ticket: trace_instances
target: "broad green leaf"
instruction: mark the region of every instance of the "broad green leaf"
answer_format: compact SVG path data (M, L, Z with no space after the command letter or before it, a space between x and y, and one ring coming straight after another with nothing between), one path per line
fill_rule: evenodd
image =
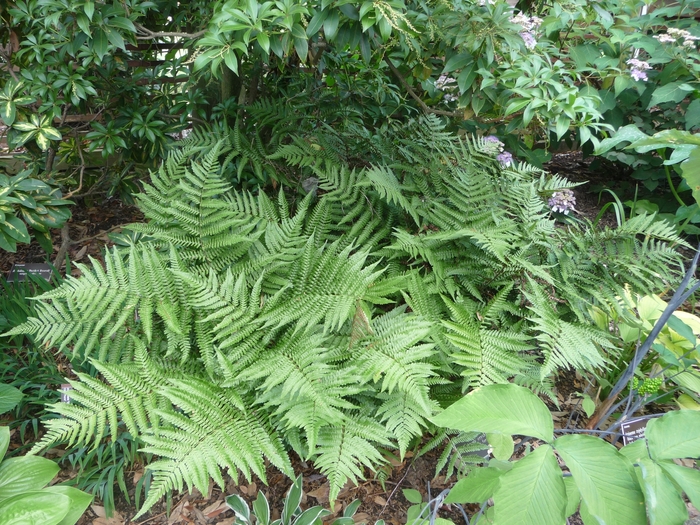
M52 140L61 140L62 136L60 132L55 128L48 126L46 127L42 127L41 129L41 133L49 139Z
M469 53L465 53L453 55L446 63L443 70L443 73L449 73L455 70L461 69L473 62L473 58Z
M313 37L320 30L324 23L324 22L328 15L330 10L322 10L324 11L319 11L313 16L308 25L306 29L306 35L309 37Z
M95 29L92 44L92 48L99 58L101 62L106 54L107 54L109 42L105 33L102 29Z
M338 12L333 8L323 23L323 27L324 35L328 41L332 41L335 37L337 35L339 23L339 16Z
M37 144L40 148L42 151L46 151L50 146L50 141L46 135L41 131L37 133L35 139Z
M683 525L688 518L687 508L673 485L658 465L650 459L641 459L635 469L640 480L646 503L646 510L650 525Z
M676 397L676 402L681 409L686 410L700 410L700 404L687 394L681 394L677 399Z
M486 501L492 497L499 483L499 479L506 471L491 467L484 467L471 470L468 475L457 482L452 488L444 501L445 504L452 503L475 503L480 504Z
M420 492L414 489L402 489L403 494L407 501L411 503L418 504L422 503L422 496Z
M696 509L700 510L700 471L696 469L684 467L676 464L670 460L665 460L658 463L665 473L678 484L688 497Z
M565 520L565 512L567 500L566 491L561 471L550 445L542 445L516 463L512 469L501 477L500 484L493 497L494 501L496 521L500 525L562 525Z
M15 408L15 407L20 401L24 395L19 389L10 385L0 383L0 414L3 414Z
M136 29L132 21L127 18L123 17L113 17L108 20L108 23L110 26L125 30L132 33L136 33Z
M3 100L0 103L0 117L7 126L11 126L13 124L16 117L16 105L14 101L10 100Z
M5 525L58 525L69 512L71 501L66 495L41 491L37 492L22 493L0 503L0 524Z
M305 63L307 59L308 53L308 40L305 38L294 38L294 46L297 54L301 62Z
M653 93L647 108L648 109L659 104L666 102L672 102L676 103L681 101L686 97L688 93L694 91L694 87L687 83L680 81L676 81L667 84L656 89Z
M0 460L1 462L8 448L10 440L10 432L9 427L3 425L0 429Z
M35 124L28 122L16 122L13 126L13 128L18 130L21 131L29 132L33 132L37 130L37 126Z
M269 54L270 48L270 40L267 34L263 32L262 32L257 35L256 39L258 43L265 52L265 53Z
M694 411L682 410L670 412L661 417L649 421L645 433L648 443L650 455L653 459L694 458L700 457L700 412Z
M568 476L563 479L566 491L567 502L565 512L565 516L567 518L575 513L579 507L581 500L580 493L572 476Z
M55 485L42 489L41 493L51 493L60 494L70 499L70 508L68 512L58 525L74 525L81 517L93 500L94 496L76 488L63 485Z
M601 439L585 435L567 435L557 439L554 444L556 450L565 462L573 477L590 514L595 517L600 525L637 525L646 522L642 493L636 480L632 476L630 464L614 447Z
M680 165L683 178L691 189L692 190L692 194L696 202L700 204L700 147L696 147L690 154L690 156Z
M486 435L488 443L492 448L492 453L495 458L501 460L509 460L514 451L514 442L512 436L506 434L492 433Z
M602 141L595 150L595 155L601 155L618 145L624 142L630 142L632 143L638 140L648 138L648 136L644 133L634 124L630 124L617 130L613 136Z
M39 490L50 483L59 471L58 465L52 461L45 458L34 456L24 456L20 457L7 459L0 464L0 501L30 491Z
M259 491L256 499L253 503L253 510L256 517L256 525L269 525L270 519L270 510L268 502L266 497L262 491Z
M14 216L6 217L6 221L4 225L4 229L11 237L20 242L26 243L30 243L31 239L29 235L25 224L18 218Z
M515 434L535 437L550 442L553 438L553 424L551 414L544 403L528 389L514 384L496 384L477 388L436 416L431 420L438 426L466 431L473 431L491 433Z
M646 441L643 439L639 439L625 446L620 449L620 453L628 459L632 464L636 463L642 459L649 459Z
M303 495L302 488L302 476L299 475L289 490L284 502L284 507L282 513L282 521L283 525L287 525L291 522L291 518L299 506Z
M229 508L233 510L237 518L238 519L246 523L251 523L250 518L250 510L246 502L239 496L235 494L226 497L225 501Z

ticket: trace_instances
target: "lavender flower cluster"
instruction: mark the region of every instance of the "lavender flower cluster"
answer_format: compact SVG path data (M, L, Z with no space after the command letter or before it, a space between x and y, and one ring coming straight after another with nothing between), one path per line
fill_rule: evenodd
M547 202L552 211L562 213L566 215L571 211L575 211L576 200L573 191L569 189L565 189L554 192Z
M457 80L444 74L442 74L435 83L435 88L446 93L443 98L446 103L457 101L459 98L455 95L448 92L455 91Z
M696 41L700 41L700 37L693 36L689 31L676 28L668 28L666 33L654 36L660 43L669 44L676 44L679 39L683 39L682 46L694 49Z
M638 81L640 80L644 81L649 80L647 76L646 71L652 69L648 62L647 62L632 58L626 62L630 67L630 74L633 79Z
M510 21L515 24L520 25L525 30L519 34L524 42L527 49L533 50L537 45L537 41L535 37L535 33L542 23L542 19L536 16L530 17L526 16L523 12L511 18Z
M488 155L497 157L495 158L501 165L504 168L514 165L514 160L513 156L510 152L504 151L504 144L496 136L490 135L483 138L484 144L482 148L482 152Z

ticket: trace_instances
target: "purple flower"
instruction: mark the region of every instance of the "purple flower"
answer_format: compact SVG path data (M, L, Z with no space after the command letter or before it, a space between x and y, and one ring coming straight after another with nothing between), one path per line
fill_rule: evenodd
M531 50L535 48L537 44L537 42L535 38L533 33L528 31L524 31L526 32L521 32L520 35L522 38L524 42L526 48Z
M644 81L648 80L648 78L646 72L641 70L636 69L632 69L630 72L631 77L635 80L638 81Z
M496 159L501 165L501 166L505 168L511 166L513 163L513 157L511 153L506 151L497 155Z
M576 200L573 191L569 189L565 189L554 192L548 201L548 204L553 212L558 212L567 215L571 210L575 211Z
M502 152L504 144L494 135L490 135L483 138L483 143L482 152L486 154L491 156L495 156Z

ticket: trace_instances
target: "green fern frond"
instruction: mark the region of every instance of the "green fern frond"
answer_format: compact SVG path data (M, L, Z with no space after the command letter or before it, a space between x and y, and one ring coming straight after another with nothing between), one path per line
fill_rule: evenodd
M341 489L348 480L357 483L358 478L364 478L361 465L373 470L385 460L377 448L378 445L391 445L384 427L371 419L364 417L349 418L343 426L325 427L321 429L317 446L315 452L314 463L321 473L327 476L330 486L329 500L334 502Z
M165 387L160 392L184 413L161 410L155 411L172 429L161 428L158 433L146 433L141 436L146 445L143 451L165 458L150 464L147 468L154 472L154 479L143 507L138 515L142 514L168 492L175 489L182 490L184 484L191 488L196 487L203 493L207 493L210 477L224 490L225 486L221 473L222 469L228 469L228 473L237 481L239 469L248 480L254 472L262 481L266 479L264 457L288 476L294 473L279 437L261 415L247 408L249 402L235 392L233 388L223 389L214 387L208 382L191 379L171 382L172 386Z

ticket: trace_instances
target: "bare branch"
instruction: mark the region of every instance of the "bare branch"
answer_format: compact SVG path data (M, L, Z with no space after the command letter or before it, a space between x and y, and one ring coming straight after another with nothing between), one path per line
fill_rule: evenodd
M135 24L138 33L136 37L137 40L148 40L163 37L178 37L192 39L199 38L205 34L206 30L202 30L194 33L178 32L155 32L148 29L139 24Z

